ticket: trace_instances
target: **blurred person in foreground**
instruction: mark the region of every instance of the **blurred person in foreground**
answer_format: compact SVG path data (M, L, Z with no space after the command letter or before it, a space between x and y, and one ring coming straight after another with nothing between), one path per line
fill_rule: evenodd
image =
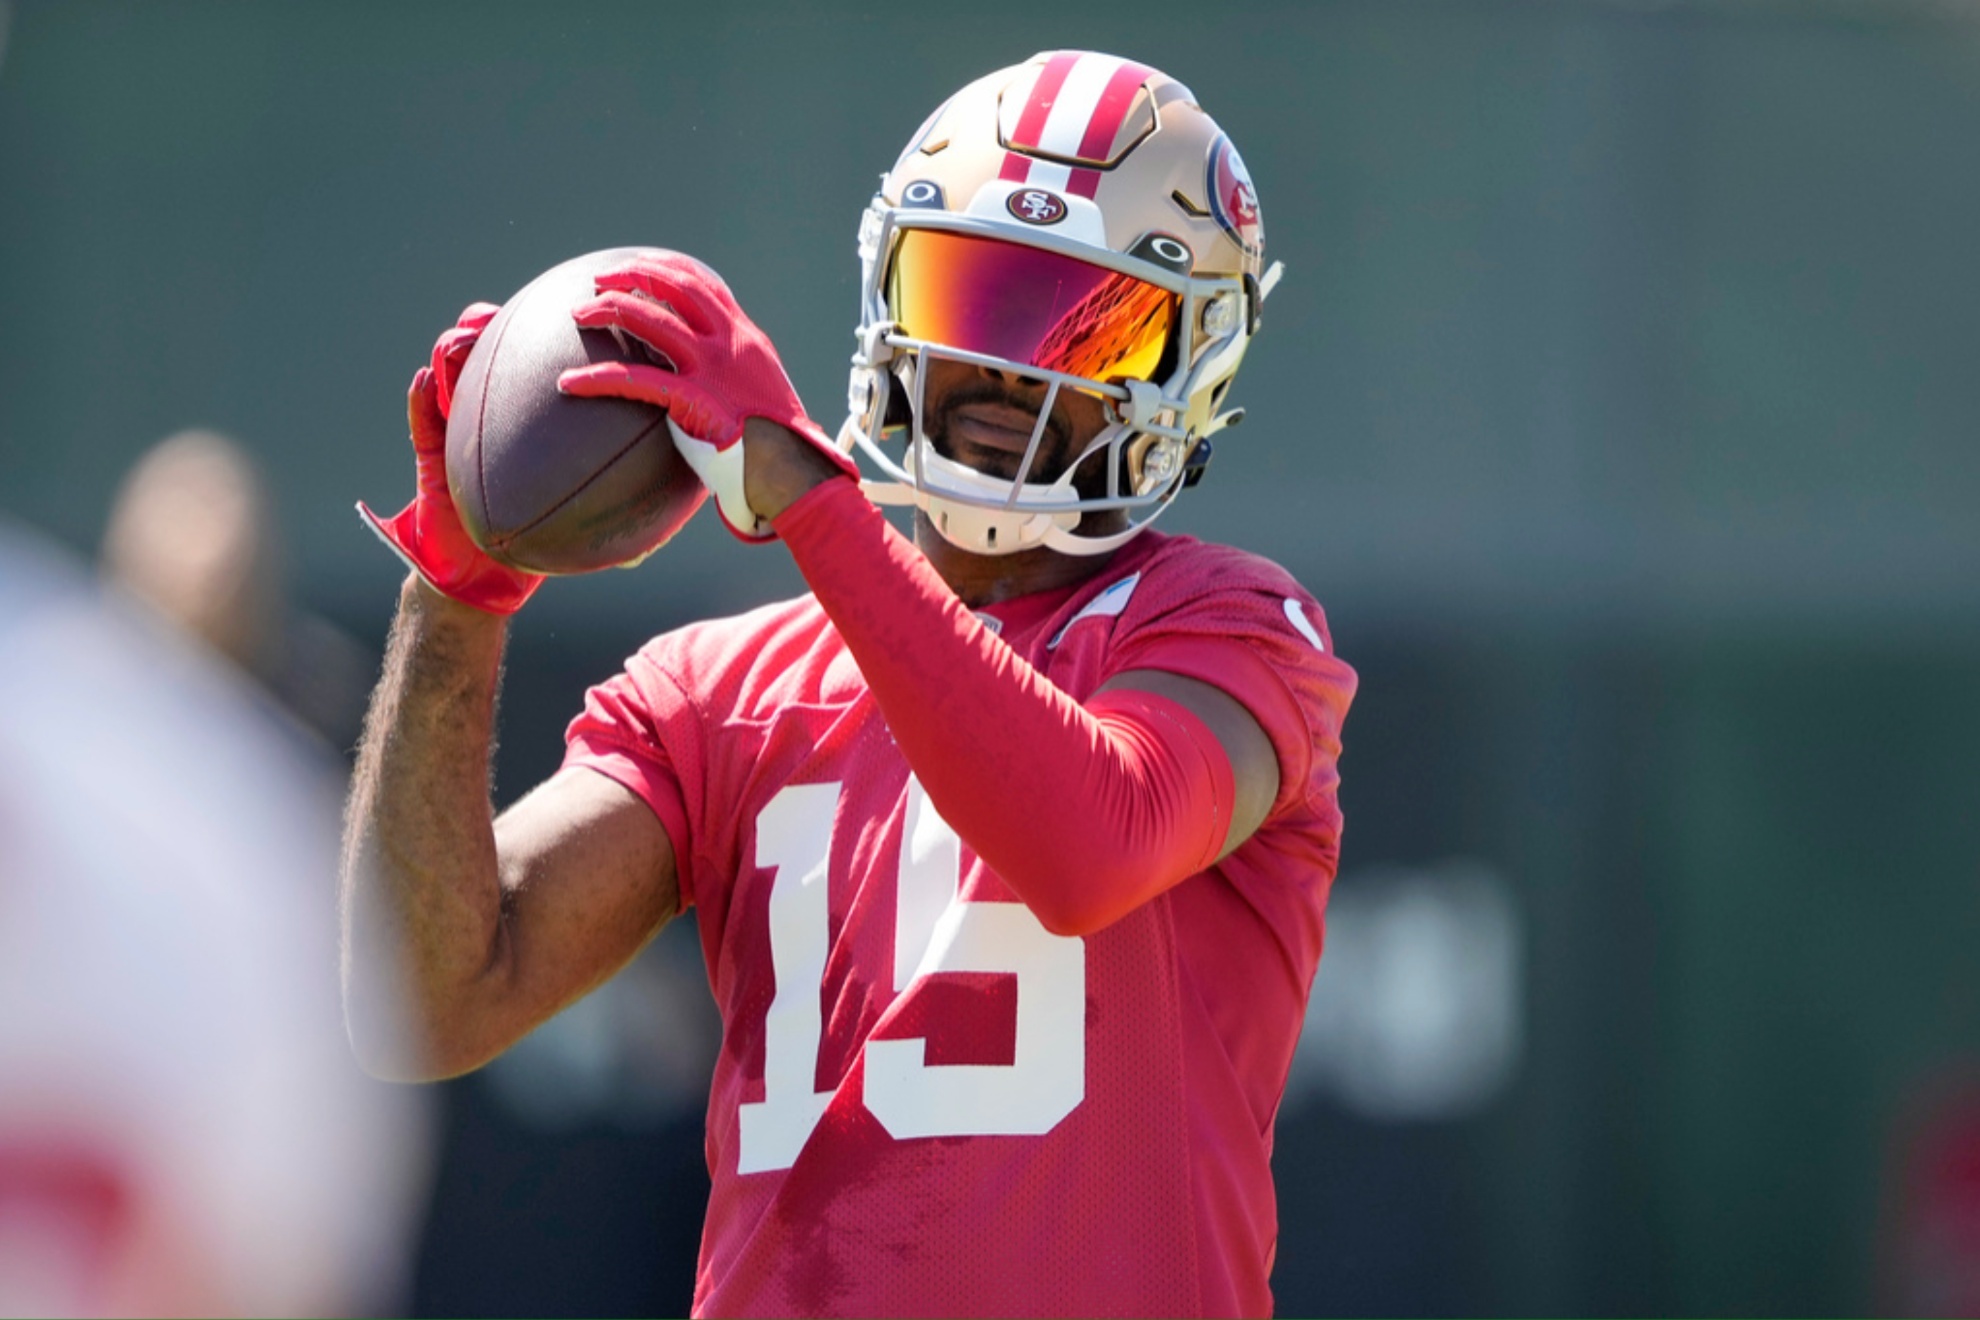
M1210 436L1237 418L1225 397L1271 286L1256 199L1239 155L1185 86L1150 67L1102 54L1057 51L972 82L932 114L885 179L859 230L863 284L850 416L835 441L804 412L770 344L712 270L672 253L602 274L577 323L637 336L676 368L606 362L565 374L561 389L657 403L731 529L747 542L782 540L813 590L806 597L657 637L584 701L560 772L492 820L487 778L505 620L539 584L477 552L448 502L440 454L453 381L493 308L472 306L414 379L409 409L422 480L413 505L374 526L411 564L357 768L346 836L353 912L396 934L372 965L406 959L419 1033L405 1055L369 1039L364 976L348 992L369 1065L397 1077L445 1077L474 1069L611 975L690 903L726 1029L706 1116L711 1189L697 1281L697 1314L1255 1314L1269 1311L1276 1219L1269 1164L1272 1128L1321 947L1323 903L1337 863L1339 731L1355 686L1313 598L1275 564L1148 527L1208 461ZM889 526L867 495L915 508L912 544ZM854 450L884 474L862 488Z
M0 519L0 1315L317 1315L390 1308L401 1299L427 1171L421 1097L365 1079L350 1058L335 988L339 958L335 894L337 774L287 731L229 669L150 617L127 609L36 539Z
M306 730L342 753L354 747L376 658L336 626L289 603L283 590L283 548L272 499L261 470L238 442L213 431L192 428L167 437L148 450L126 475L116 496L101 547L100 569L106 580L250 677Z

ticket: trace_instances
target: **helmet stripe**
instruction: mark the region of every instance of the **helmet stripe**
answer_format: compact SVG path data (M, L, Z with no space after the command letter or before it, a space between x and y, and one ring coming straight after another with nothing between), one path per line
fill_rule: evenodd
M1038 152L1065 160L1077 159L1089 125L1111 80L1124 61L1105 55L1081 54L1075 57L1035 142L1026 144Z
M1110 156L1114 138L1121 128L1136 94L1152 72L1148 67L1131 61L1123 61L1108 80L1098 100L1081 141L1078 154L1081 159L1104 161Z
M1063 191L1070 191L1069 179L1073 172L1070 167L1056 162L1035 159L1030 162L1030 170L1027 181L1034 186Z
M1009 140L1010 147L1035 148L1069 72L1078 59L1077 53L1060 53L1052 57L1040 73ZM1031 158L1014 150L1007 150L1000 172L1000 179L1011 182L1027 182L1030 176Z
M1010 182L1039 182L1037 163L1027 153L1038 152L1062 158L1105 159L1138 93L1153 71L1146 66L1120 58L1084 52L1059 52L1051 56L1041 70L1011 134L999 177ZM1054 181L1076 195L1092 198L1098 189L1099 171L1085 167L1060 167L1066 178Z
M1081 56L1076 52L1062 52L1052 56L1038 77L1011 138L1011 146L1036 149L1068 75Z
M1113 72L1099 98L1080 143L1079 157L1090 160L1105 159L1111 154L1114 141L1140 88L1152 73L1152 69L1131 61L1123 61ZM1081 168L1073 171L1068 188L1071 193L1091 199L1095 196L1101 175L1097 169Z

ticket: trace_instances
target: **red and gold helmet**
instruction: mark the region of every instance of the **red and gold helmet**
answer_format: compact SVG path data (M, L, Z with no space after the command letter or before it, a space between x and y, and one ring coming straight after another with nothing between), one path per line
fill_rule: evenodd
M1242 416L1221 406L1279 269L1263 269L1263 231L1255 192L1238 152L1183 84L1152 68L1112 55L1067 51L1045 53L967 85L930 116L883 181L860 226L861 316L843 445L863 449L891 480L867 485L879 502L920 504L947 539L977 553L1007 553L1042 544L1075 555L1110 551L1149 524L1208 461L1208 436ZM922 431L923 364L934 356L984 366L1044 383L1048 392L1016 480L992 477L938 454ZM1074 464L1051 480L1031 480L1049 414L1061 389L1082 389L1107 401L1109 423ZM1098 536L1075 532L1085 512L1127 510L1127 529ZM1074 489L1073 474L1105 450L1106 493ZM895 439L906 445L897 460L885 446Z

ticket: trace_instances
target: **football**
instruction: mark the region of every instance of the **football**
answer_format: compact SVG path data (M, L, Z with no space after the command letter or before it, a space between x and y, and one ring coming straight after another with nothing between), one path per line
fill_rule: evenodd
M628 400L572 398L559 393L556 379L569 368L612 359L667 364L642 344L609 331L581 329L572 321L572 309L594 296L594 274L650 249L630 247L598 251L563 262L535 278L509 299L485 329L464 365L452 398L446 437L446 466L451 495L468 534L489 556L510 567L541 574L575 574L636 561L666 543L696 511L707 493L672 443L663 409Z

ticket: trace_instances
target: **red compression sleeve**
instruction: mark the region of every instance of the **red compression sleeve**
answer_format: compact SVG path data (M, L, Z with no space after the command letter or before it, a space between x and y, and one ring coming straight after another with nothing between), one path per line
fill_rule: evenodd
M773 525L857 662L900 748L942 817L1055 934L1090 934L1215 861L1229 832L1235 784L1228 756L1208 727L1183 705L1152 693L1124 688L1101 692L1082 708L975 618L929 564L848 481L833 479L809 492L775 519Z

